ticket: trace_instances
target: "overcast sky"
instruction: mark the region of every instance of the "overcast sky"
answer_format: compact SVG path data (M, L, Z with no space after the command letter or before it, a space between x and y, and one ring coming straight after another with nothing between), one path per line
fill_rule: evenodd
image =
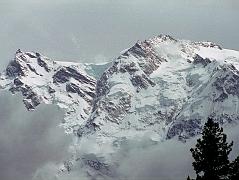
M85 62L101 61L118 56L120 51L127 48L138 40L143 40L149 37L163 33L168 34L180 39L201 40L209 40L220 44L224 47L239 50L239 25L238 21L239 13L239 0L145 0L44 0L0 0L0 57L2 62L6 64L18 48L30 51L39 51L52 58L63 60L71 60Z

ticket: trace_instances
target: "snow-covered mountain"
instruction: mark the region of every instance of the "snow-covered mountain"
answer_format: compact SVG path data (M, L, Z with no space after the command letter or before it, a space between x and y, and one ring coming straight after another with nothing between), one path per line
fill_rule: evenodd
M5 71L1 76L1 87L9 90L13 93L21 92L24 98L23 102L28 110L34 110L40 103L51 104L56 104L61 108L66 110L65 120L62 124L65 128L66 132L72 132L74 128L86 122L91 112L95 95L96 79L108 65L106 64L83 64L68 62L53 61L46 57L45 57L38 53L28 52L24 53L19 50L15 53L15 58L10 62Z
M154 141L162 141L176 137L183 141L200 133L202 126L207 118L212 116L221 123L237 123L239 119L239 51L225 49L211 42L194 42L175 39L167 35L161 35L142 42L138 42L132 47L122 52L120 56L109 63L97 64L88 64L54 61L38 53L17 51L15 57L1 75L0 85L2 89L7 89L14 93L21 92L24 98L23 102L28 110L34 110L40 103L55 104L66 110L65 121L61 123L67 133L74 133L77 138L76 146L80 147L83 139L94 139L99 147L106 146L111 148L103 151L93 147L94 156L85 154L85 156L77 157L73 160L82 162L90 168L90 175L97 173L111 177L113 162L105 157L103 161L96 158L102 157L106 154L112 154L123 141L136 137L142 137L146 134ZM69 164L64 167L69 170Z

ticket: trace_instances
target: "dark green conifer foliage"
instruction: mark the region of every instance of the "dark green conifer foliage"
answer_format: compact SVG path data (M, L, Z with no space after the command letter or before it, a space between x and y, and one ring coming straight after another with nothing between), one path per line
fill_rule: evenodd
M220 128L218 123L214 122L212 118L208 118L208 120L206 123L202 132L202 138L198 139L197 142L196 147L191 149L190 150L195 161L193 163L194 170L196 171L197 176L196 180L224 180L228 179L230 170L230 163L228 157L228 156L232 149L233 142L232 141L229 145L226 141L227 137L223 132L223 128Z
M239 155L231 164L230 179L231 180L239 180Z

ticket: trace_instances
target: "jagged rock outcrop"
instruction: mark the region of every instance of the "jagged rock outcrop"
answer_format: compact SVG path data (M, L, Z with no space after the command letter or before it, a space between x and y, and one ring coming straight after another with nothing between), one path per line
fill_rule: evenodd
M66 110L66 115L65 120L62 124L65 128L67 132L73 132L74 128L77 128L82 123L87 120L90 114L95 93L96 79L93 77L87 74L86 69L90 69L90 64L67 63L58 61L53 61L46 57L38 53L28 52L23 52L19 50L15 53L15 58L10 62L5 71L1 76L1 80L3 88L9 89L12 93L16 93L20 92L24 98L23 101L28 110L34 110L40 103L55 104Z

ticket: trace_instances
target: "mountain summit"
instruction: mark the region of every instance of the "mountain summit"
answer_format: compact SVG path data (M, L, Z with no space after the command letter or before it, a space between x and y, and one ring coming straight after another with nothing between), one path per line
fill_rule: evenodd
M0 82L0 88L9 90L13 93L22 93L23 101L28 110L34 110L40 103L56 104L61 108L65 109L65 121L61 123L67 132L77 135L78 139L94 137L98 144L109 144L116 148L114 144L136 137L142 137L147 133L153 140L162 141L176 137L183 141L200 133L203 125L208 117L213 116L219 123L238 123L239 117L239 51L224 49L220 46L211 42L194 42L183 40L179 40L167 35L160 35L138 43L132 47L122 52L120 56L109 63L95 64L88 64L54 61L38 53L17 51L14 58L1 75ZM101 173L107 174L108 170L101 167ZM87 161L90 167L97 170L92 164Z

